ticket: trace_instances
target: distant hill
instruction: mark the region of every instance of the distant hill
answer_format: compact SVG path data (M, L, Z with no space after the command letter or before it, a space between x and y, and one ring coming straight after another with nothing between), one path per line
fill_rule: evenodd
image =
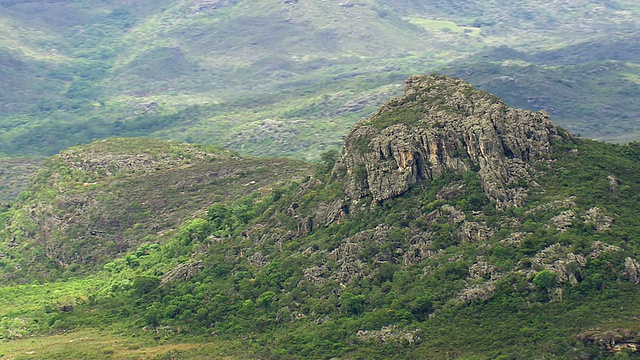
M635 1L471 1L466 2L389 0L329 1L164 0L160 1L35 1L6 0L0 2L0 27L4 35L0 42L0 113L0 151L12 154L51 155L66 147L112 136L141 136L220 145L254 155L284 156L317 160L323 151L341 148L342 136L356 121L373 113L385 99L400 92L394 85L411 74L438 72L462 77L505 98L510 105L551 112L558 123L583 136L614 141L637 140L638 59L636 42L640 7Z

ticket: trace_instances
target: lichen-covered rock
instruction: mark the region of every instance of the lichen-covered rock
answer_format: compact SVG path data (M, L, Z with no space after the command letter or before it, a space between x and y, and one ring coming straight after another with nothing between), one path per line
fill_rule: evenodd
M554 227L555 226L558 231L563 232L568 230L572 225L572 220L576 217L576 213L572 210L567 210L550 219Z
M204 267L203 262L199 260L195 260L180 264L173 269L166 273L165 275L161 280L161 286L171 282L180 281L188 281L194 277L202 271Z
M597 207L592 207L585 213L583 217L586 224L593 224L596 228L596 229L600 231L609 230L614 220L612 217L605 215L601 209Z
M465 221L458 230L458 236L461 241L485 241L493 235L493 230L484 224L482 223L473 222Z
M621 350L624 348L628 348L633 351L637 351L637 348L640 347L639 340L637 332L631 330L619 328L615 328L608 330L602 330L598 329L585 331L577 335L578 339L586 343L594 343L604 348L610 352L616 352ZM622 345L628 345L626 346L620 346Z
M348 179L345 192L349 200L356 202L369 195L374 201L382 201L404 193L419 181L428 181L446 171L460 173L476 169L485 193L500 208L522 205L527 195L526 189L519 185L530 180L531 161L551 156L550 138L558 134L546 113L528 111L510 108L497 98L485 92L479 91L464 81L444 76L413 76L407 80L404 96L393 99L386 104L373 116L355 126L346 139L343 154L335 167L347 169Z
M635 260L629 257L627 257L624 264L625 268L625 274L629 281L634 284L640 284L640 264Z

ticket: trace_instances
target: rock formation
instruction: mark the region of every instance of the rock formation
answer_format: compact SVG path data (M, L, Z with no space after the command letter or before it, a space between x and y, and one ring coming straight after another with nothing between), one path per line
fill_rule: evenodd
M356 203L369 196L374 202L381 201L403 194L418 182L431 180L446 171L452 171L459 174L471 170L477 171L486 196L502 208L522 205L527 193L524 185L530 179L531 161L551 156L550 138L557 136L557 131L546 113L528 111L510 108L497 98L488 93L474 89L470 84L458 79L435 75L431 76L412 76L407 80L404 96L390 100L374 115L355 126L346 139L343 154L333 170L346 169L348 177L345 193L350 201Z

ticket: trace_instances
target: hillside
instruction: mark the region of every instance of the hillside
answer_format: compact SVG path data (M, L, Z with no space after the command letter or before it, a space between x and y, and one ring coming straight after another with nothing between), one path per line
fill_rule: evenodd
M247 198L225 196L195 218L188 212L178 230L158 239L154 215L136 221L151 235L122 253L113 252L102 268L88 264L89 258L75 257L75 277L68 273L65 281L26 285L9 285L1 288L2 338L13 339L0 345L8 355L27 350L34 358L139 357L143 353L172 358L478 358L552 358L599 359L636 356L640 341L637 303L640 299L639 226L638 220L640 155L639 144L613 145L580 138L554 125L547 113L511 108L498 98L459 79L436 75L409 77L403 95L387 101L374 115L356 124L346 137L342 153L327 152L311 177L285 177L293 181L278 188L273 180ZM15 239L12 256L17 259L71 241L73 228L64 228L47 242L17 226L35 205L56 214L72 213L58 193L87 198L93 196L79 185L96 180L99 188L112 189L121 182L135 184L128 169L109 169L109 174L93 171L95 154L133 154L114 150L133 140L119 140L70 149L53 158L28 193L5 214L4 249ZM142 141L143 153L180 153L178 157L156 156L165 160L151 176L185 166L194 178L200 171L195 154L210 154L216 161L236 163L223 151L205 151L184 144ZM132 203L152 195L106 192L96 202L96 209L110 209L121 197ZM60 264L24 262L21 280L41 277L42 272L60 271ZM291 174L309 174L307 164L289 162ZM185 195L169 190L164 195L183 203ZM227 182L225 188L256 178L256 171L249 178ZM279 173L285 164L271 164L265 168ZM32 345L19 338L37 333ZM57 254L43 253L43 258L60 259ZM10 257L3 255L2 265L7 270ZM202 188L201 196L220 187ZM276 160L244 158L243 162Z
M219 145L253 155L282 156L318 161L321 152L340 149L343 134L357 121L372 114L386 99L402 92L394 85L414 73L436 72L456 75L503 97L508 104L533 110L546 109L560 125L583 136L612 141L638 140L637 107L639 69L636 42L640 8L636 1L473 1L453 5L448 1L374 0L351 1L179 0L147 1L48 1L0 0L0 27L5 35L0 41L0 80L5 86L0 91L0 151L15 155L51 155L67 147L113 136L140 136Z
M0 155L0 205L5 206L14 201L19 193L26 188L30 180L42 164L42 159L37 157L8 157Z
M0 249L13 255L3 257L11 259L3 266L2 277L5 281L24 282L30 263L45 267L49 261L57 265L38 276L50 281L60 277L63 270L68 275L78 270L79 265L92 266L101 265L119 255L131 252L143 244L164 242L186 220L200 216L213 204L227 204L244 199L250 203L250 196L262 196L289 182L303 179L312 172L309 165L285 159L248 158L227 150L162 141L126 138L99 141L83 147L68 149L49 159L32 183L8 211L8 222ZM14 254L21 251L22 256Z

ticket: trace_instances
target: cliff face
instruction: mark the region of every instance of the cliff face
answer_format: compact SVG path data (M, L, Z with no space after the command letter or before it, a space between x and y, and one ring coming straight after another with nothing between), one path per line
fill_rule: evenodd
M336 167L347 167L348 181L345 191L350 201L356 202L370 195L375 203L402 194L421 181L428 181L447 170L459 173L477 169L485 194L501 208L521 205L527 195L526 188L519 186L530 179L532 161L549 157L551 153L550 139L559 134L546 113L510 108L497 98L485 92L474 89L471 85L461 80L444 76L413 76L407 80L404 96L390 100L373 116L355 126L346 139L343 154Z

